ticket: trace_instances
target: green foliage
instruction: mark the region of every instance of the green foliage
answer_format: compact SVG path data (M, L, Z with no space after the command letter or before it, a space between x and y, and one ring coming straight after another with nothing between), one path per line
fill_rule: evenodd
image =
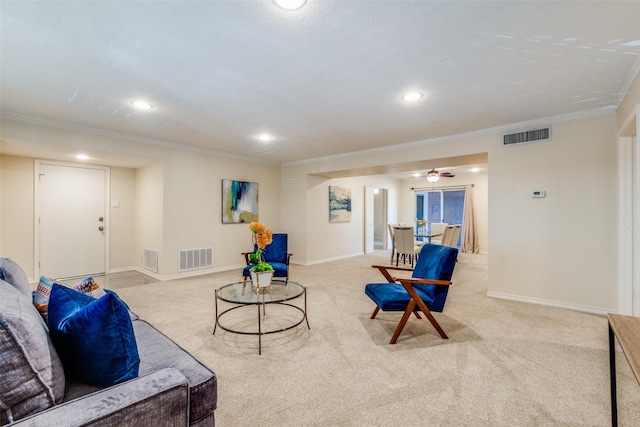
M273 271L273 267L269 264L265 262L259 262L253 266L250 270L254 272Z

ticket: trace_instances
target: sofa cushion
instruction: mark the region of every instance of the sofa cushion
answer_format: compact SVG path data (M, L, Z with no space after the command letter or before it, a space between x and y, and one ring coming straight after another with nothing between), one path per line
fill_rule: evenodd
M140 359L131 321L127 307L114 293L108 293L102 298L96 299L67 287L54 283L51 291L48 321L52 340L68 375L77 380L102 387L107 387L138 376Z
M187 379L190 391L190 425L197 424L198 420L207 418L213 413L217 405L217 379L215 373L203 365L186 351L148 323L142 320L135 320L133 324L136 336L139 343L140 365L140 375L143 376L164 368L177 368Z
M31 288L24 270L14 261L8 258L0 258L0 279L4 280L12 285L28 298L31 298Z
M16 420L45 409L61 401L65 390L65 377L62 364L50 340L43 320L31 303L18 289L4 280L0 281L0 425Z
M48 315L48 306L52 287L54 283L64 287L64 285L56 282L56 281L42 275L36 289L33 293L33 303L46 322ZM84 294L97 298L104 296L106 294L105 290L101 288L99 284L93 280L92 276L88 276L72 288Z

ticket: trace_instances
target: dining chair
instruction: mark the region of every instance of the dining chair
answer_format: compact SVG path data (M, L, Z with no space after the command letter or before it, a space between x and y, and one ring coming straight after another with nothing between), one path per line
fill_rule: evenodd
M443 235L442 241L442 245L456 248L458 240L459 234L460 236L461 225L451 225L447 226Z
M414 228L411 226L394 226L394 236L396 251L396 266L398 265L400 256L402 256L403 264L407 262L407 256L412 267L417 256L422 246L416 242L414 234Z
M421 318L418 311L421 311L437 331L443 339L447 339L448 337L431 312L442 312L444 307L456 262L458 249L440 245L430 244L425 244L422 248L414 269L400 267L376 265L371 266L378 269L388 282L384 283L370 283L365 286L365 293L377 305L370 318L374 319L380 310L387 311L400 311L404 312L392 336L390 343L394 345L412 313ZM398 278L391 275L389 270L405 271L413 271L410 278Z
M391 239L392 246L391 253L391 257L390 264L393 264L394 257L396 252L395 239L394 235L394 231L396 224L388 224L389 231Z
M430 223L430 236L432 236L429 241L431 243L438 244L442 244L444 232L448 224L443 222L441 223Z

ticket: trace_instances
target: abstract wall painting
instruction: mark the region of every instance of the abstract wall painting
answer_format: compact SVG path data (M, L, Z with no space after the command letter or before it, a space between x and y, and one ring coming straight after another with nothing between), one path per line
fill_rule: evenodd
M336 186L329 186L329 222L347 222L351 220L351 188L340 187Z
M248 223L254 221L258 221L258 183L230 180L222 179L222 224L237 223Z

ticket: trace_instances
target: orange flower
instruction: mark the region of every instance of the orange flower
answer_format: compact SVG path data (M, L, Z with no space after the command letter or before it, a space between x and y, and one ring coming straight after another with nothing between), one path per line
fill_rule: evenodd
M254 240L259 249L263 249L272 242L272 232L270 227L265 227L262 223L258 222L251 222L248 228L252 231Z

